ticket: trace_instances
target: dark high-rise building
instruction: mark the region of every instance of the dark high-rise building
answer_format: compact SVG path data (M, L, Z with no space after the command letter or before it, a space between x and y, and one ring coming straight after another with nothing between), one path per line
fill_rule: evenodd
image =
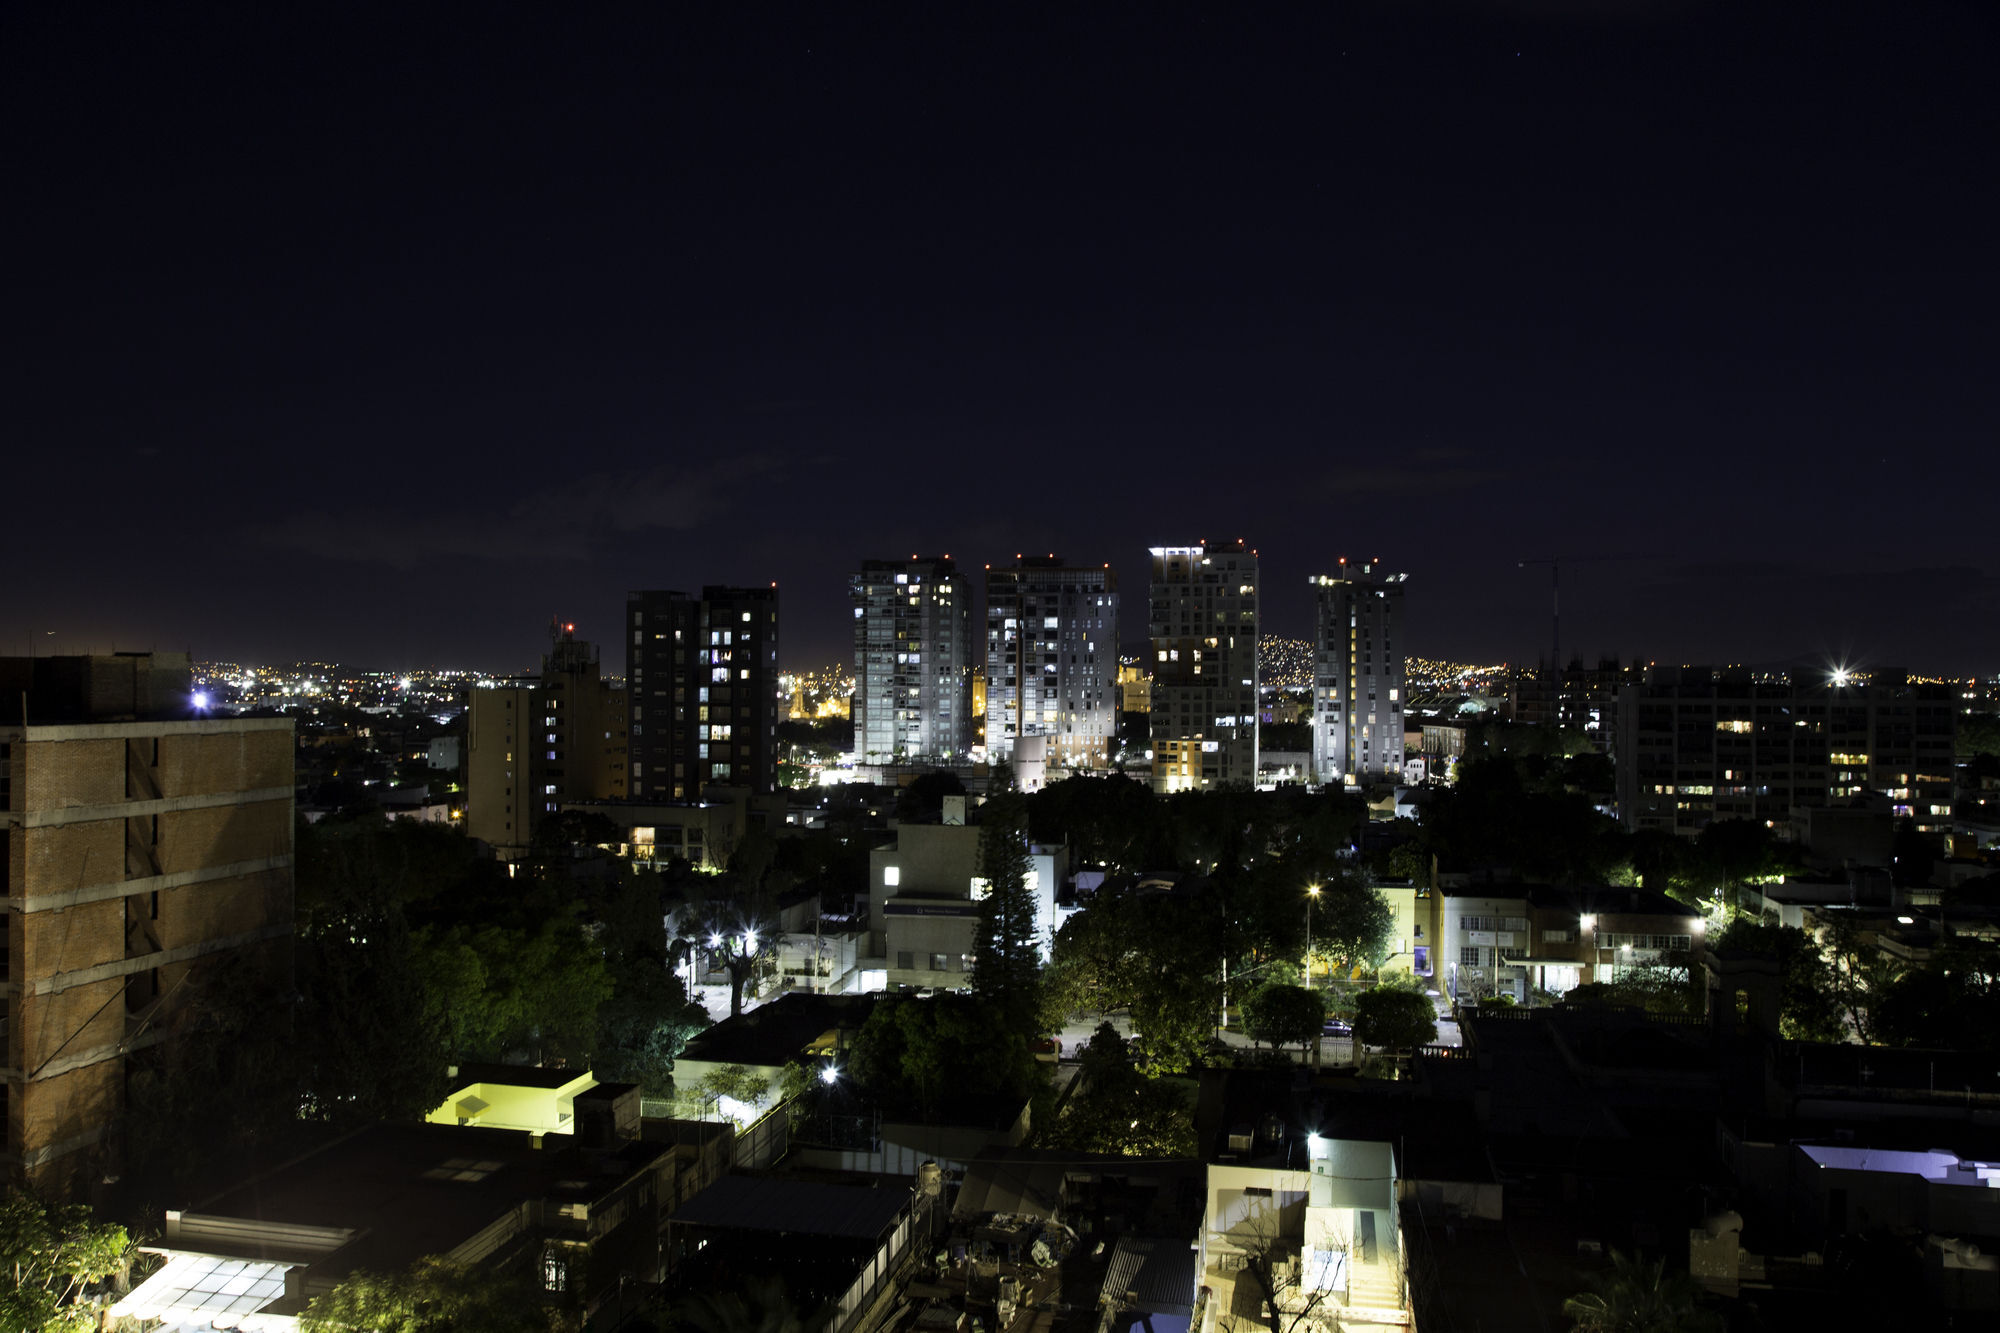
M1229 545L1153 548L1149 622L1153 677L1150 719L1154 789L1160 793L1230 784L1254 787L1258 766L1258 557L1240 541Z
M1401 778L1403 758L1405 677L1402 617L1404 574L1386 574L1374 563L1350 564L1342 558L1338 574L1314 576L1317 607L1313 716L1313 780L1348 785Z
M990 759L1010 758L1021 735L1047 737L1047 763L1066 767L1105 767L1117 727L1117 595L1115 574L1108 566L1068 567L1057 557L1024 557L1016 567L986 569L986 748Z
M488 843L503 860L526 855L536 826L571 801L624 799L628 793L627 714L626 692L602 678L597 647L574 636L574 624L558 623L551 627L551 645L539 675L483 683L470 692L467 722L467 833Z
M908 560L869 560L849 580L854 615L855 687L853 714L857 760L867 765L906 762L964 762L972 745L971 683L973 659L970 589L960 583L955 563L948 558L912 558Z
M1643 684L1623 688L1619 700L1616 766L1620 812L1628 828L1664 830L1692 836L1714 820L1758 820L1785 834L1795 809L1832 806L1869 792L1887 795L1896 817L1910 819L1921 833L1947 832L1951 824L1956 707L1952 686L1904 683L1901 677L1862 681L1837 671L1813 678L1698 668L1655 668Z
M1643 682L1647 665L1638 659L1626 665L1613 658L1601 658L1595 666L1586 666L1581 658L1574 658L1559 672L1551 672L1545 663L1511 670L1508 686L1508 705L1514 722L1546 726L1554 725L1584 733L1602 750L1612 750L1617 736L1617 705L1620 689Z
M779 606L776 584L760 588L706 586L698 599L678 591L641 591L628 594L627 685L630 703L631 793L634 799L653 802L699 800L709 786L771 792L776 780L775 728L779 705L778 662Z

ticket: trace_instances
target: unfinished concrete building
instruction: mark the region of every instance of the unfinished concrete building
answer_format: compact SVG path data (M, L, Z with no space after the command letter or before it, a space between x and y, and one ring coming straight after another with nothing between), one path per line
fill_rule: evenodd
M179 1020L219 969L256 968L287 975L291 965L294 766L292 720L212 718L195 705L186 655L120 654L50 659L0 659L0 699L13 725L0 725L0 866L7 912L0 975L4 998L4 1152L13 1181L70 1196L119 1170L118 1135L136 1055L169 1064Z

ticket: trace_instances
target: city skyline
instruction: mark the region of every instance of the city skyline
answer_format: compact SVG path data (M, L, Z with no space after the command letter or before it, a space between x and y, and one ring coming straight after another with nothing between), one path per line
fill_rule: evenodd
M32 347L6 369L21 495L8 547L21 577L0 622L7 652L183 648L206 658L524 667L553 615L608 645L630 589L779 584L794 662L838 661L849 628L844 579L861 560L950 553L966 571L1045 551L1137 577L1151 545L1243 540L1260 551L1267 629L1308 637L1314 578L1348 555L1410 573L1410 643L1433 655L1532 663L1548 649L1551 559L1561 563L1563 655L1697 661L1806 659L1985 676L2000 666L2000 575L1970 506L1994 481L1985 365L1997 276L1986 250L1996 120L1979 58L1997 35L1989 7L1938 1L1810 19L1701 3L1506 3L1255 15L912 15L894 23L824 10L576 17L495 11L474 28L414 15L396 25L133 12L97 27L56 8L17 16L2 83L16 137L18 312ZM78 542L79 511L115 524L118 540Z

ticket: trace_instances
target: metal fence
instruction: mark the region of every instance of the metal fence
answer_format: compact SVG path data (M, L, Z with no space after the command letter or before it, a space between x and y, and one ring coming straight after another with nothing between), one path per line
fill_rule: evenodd
M851 1333L872 1308L878 1295L913 1251L919 1251L931 1241L940 1212L941 1196L917 1194L889 1238L835 1304L824 1333Z

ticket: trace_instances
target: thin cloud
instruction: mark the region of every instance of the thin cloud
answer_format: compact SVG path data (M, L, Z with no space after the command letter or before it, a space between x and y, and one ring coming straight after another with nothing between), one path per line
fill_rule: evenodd
M458 508L437 507L404 514L385 514L376 509L308 510L281 521L252 527L247 536L263 545L333 559L411 569L438 561L477 560L510 563L578 562L596 555L607 536L654 531L688 531L710 523L729 509L728 484L768 470L768 460L752 456L694 471L675 468L593 472L515 501L497 512L475 512L476 500L468 496Z
M1505 469L1475 462L1471 452L1462 448L1434 447L1410 451L1405 462L1343 470L1327 479L1327 484L1343 494L1410 495L1474 488L1503 480L1511 474Z

